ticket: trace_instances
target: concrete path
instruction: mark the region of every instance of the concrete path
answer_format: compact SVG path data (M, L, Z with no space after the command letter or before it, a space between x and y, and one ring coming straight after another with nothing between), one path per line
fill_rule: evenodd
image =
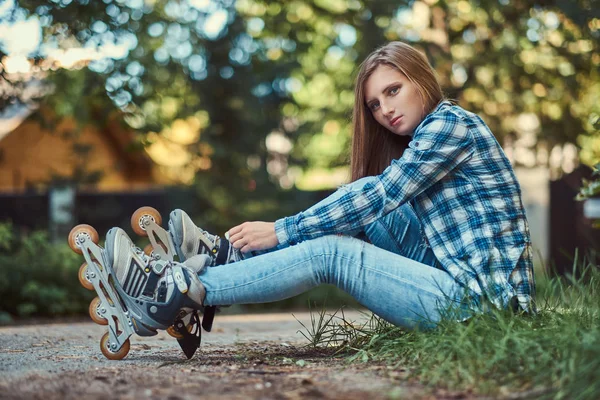
M105 327L90 322L68 323L5 327L0 329L0 379L8 379L26 375L33 372L42 375L121 364L137 364L155 360L162 355L168 360L186 359L176 341L164 331L153 337L142 337L134 335L130 338L131 350L126 357L118 362L108 360L101 354L99 346L100 338L106 331ZM289 313L216 316L213 330L209 333L203 332L201 351L209 353L213 347L224 347L236 344L266 342L278 342L291 345L301 346L309 342L297 331L303 329L297 318L309 328L311 315L307 312ZM345 314L354 319L362 317L357 311Z
M203 333L202 347L193 359L186 360L176 341L164 332L152 337L131 337L131 351L124 360L111 361L104 358L99 349L100 337L106 332L106 328L92 323L68 323L5 327L0 329L0 399L91 399L120 398L193 399L200 398L219 399L297 399L303 398L340 399L386 399L400 394L409 398L429 398L421 386L405 382L408 372L379 363L348 364L345 358L333 358L330 353L304 347L308 342L298 331L304 328L295 318L310 327L310 313L292 313L217 316L212 333ZM365 315L357 312L345 312L345 318L352 320L364 320Z

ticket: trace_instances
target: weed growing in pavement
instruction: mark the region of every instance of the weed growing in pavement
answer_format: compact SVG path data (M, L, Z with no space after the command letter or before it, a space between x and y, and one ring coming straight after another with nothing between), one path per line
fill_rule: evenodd
M296 318L305 331L299 330L298 332L304 336L309 342L307 346L317 349L330 348L336 348L337 352L350 349L356 350L369 333L390 325L388 323L372 314L361 312L366 316L367 322L358 323L347 318L344 311L344 307L339 308L330 315L324 307L314 312L309 302L309 307L311 322L309 327Z
M573 272L565 277L538 277L537 289L538 316L517 315L497 310L471 318L467 323L444 321L435 329L427 331L408 331L390 324L375 315L360 323L348 320L341 309L329 315L324 310L318 311L312 321L312 326L303 333L313 347L337 347L336 353L350 352L349 361L386 360L396 368L409 368L411 376L431 385L453 389L474 391L480 394L513 397L515 392L527 397L565 399L596 399L600 397L600 267L586 259L578 261L576 256Z

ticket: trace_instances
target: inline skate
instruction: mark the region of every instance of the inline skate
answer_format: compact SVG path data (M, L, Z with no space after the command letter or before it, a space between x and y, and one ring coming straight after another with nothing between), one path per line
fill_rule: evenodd
M145 253L153 258L173 261L176 255L179 261L183 262L192 257L199 254L209 255L212 259L211 266L222 265L241 260L242 256L240 251L231 246L227 237L223 238L209 233L196 226L185 211L178 209L171 212L167 230L161 227L162 217L157 210L148 206L136 209L131 218L131 226L135 233L149 238L150 244L143 249Z
M134 332L141 336L149 336L156 335L158 330L166 330L177 339L187 357L191 358L200 344L200 325L197 310L201 309L205 293L204 287L198 278L198 274L213 261L208 255L198 255L187 260L186 264L174 262L166 251L159 256L148 255L134 245L125 232L119 228L114 228L108 231L104 249L98 245L99 239L97 231L89 225L84 224L73 227L67 240L72 250L84 256L85 260L79 271L79 281L85 288L96 291L98 296L90 303L89 314L93 321L101 325L108 325L108 330L100 340L101 351L106 358L116 360L124 358L130 350L130 337Z
M210 266L222 265L241 260L242 256L240 250L234 248L230 243L227 237L223 238L209 233L196 226L187 213L180 209L172 210L168 224L168 230L162 229L162 216L154 207L145 206L136 210L132 215L130 223L134 232L141 236L147 236L151 242L144 249L145 254L156 260L164 260L173 261L176 255L179 262L185 262L189 259L198 255L205 255L211 258ZM216 311L220 308L212 306L203 307L202 327L207 333L211 331ZM179 335L173 327L168 330L170 335L179 339ZM190 316L186 315L183 322L188 325Z

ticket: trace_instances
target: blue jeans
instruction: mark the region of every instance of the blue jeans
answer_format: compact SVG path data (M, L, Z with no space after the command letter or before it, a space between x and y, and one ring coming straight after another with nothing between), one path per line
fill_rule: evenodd
M281 246L232 264L205 269L199 276L206 289L205 305L222 305L272 302L295 296L321 284L332 284L352 295L357 301L382 318L396 325L410 328L435 326L449 308L456 308L465 292L449 274L442 270L423 234L421 226L411 206L407 203L384 217L367 226L362 232L348 232L342 236L325 236L290 246ZM334 202L346 191L359 190L370 178L364 178L344 186L321 202ZM365 236L369 243L353 236Z

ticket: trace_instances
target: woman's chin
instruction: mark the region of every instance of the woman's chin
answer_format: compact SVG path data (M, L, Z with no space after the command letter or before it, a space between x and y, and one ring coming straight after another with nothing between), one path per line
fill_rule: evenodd
M404 137L408 136L412 136L413 134L413 132L411 131L399 130L395 130L397 131L390 131L394 134L398 136Z
M403 127L397 126L395 127L385 126L386 129L393 134L399 136L412 136L413 134L413 130L408 130Z

